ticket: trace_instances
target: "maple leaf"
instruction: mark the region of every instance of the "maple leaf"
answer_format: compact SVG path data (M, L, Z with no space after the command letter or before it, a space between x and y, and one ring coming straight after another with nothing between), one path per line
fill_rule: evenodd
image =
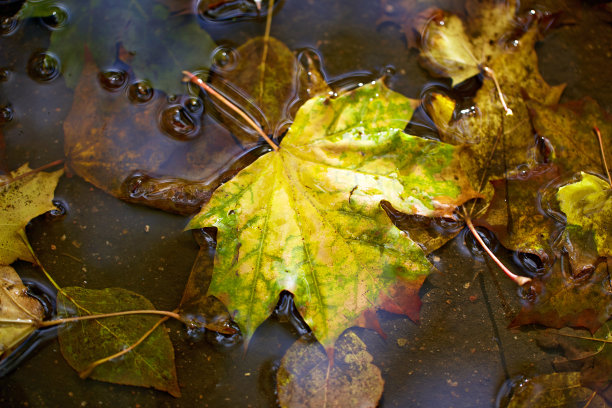
M50 173L40 172L17 179L0 187L0 265L8 265L18 259L36 263L28 247L25 231L25 227L30 220L55 208L52 201L59 177L63 174L63 169ZM10 174L11 179L30 172L30 168L26 164Z
M99 67L108 67L114 64L118 55L117 51L119 43L123 48L124 62L128 63L140 79L146 79L157 89L161 89L172 94L180 94L184 89L176 73L186 67L194 71L202 70L207 71L212 61L212 52L215 48L214 42L200 26L195 15L171 15L171 11L164 2L153 0L136 0L128 2L113 0L96 1L92 0L46 0L41 2L29 1L21 12L21 18L50 16L54 13L64 13L68 8L70 17L65 16L64 26L52 31L49 51L59 58L66 83L72 88L76 85L84 64L86 47L92 50L96 62Z
M224 301L249 340L255 329L271 312L281 291L288 290L294 294L296 305L319 340L327 348L344 329L354 324L365 311L390 303L400 294L414 296L431 267L420 248L392 224L380 207L380 200L388 200L393 207L411 215L451 217L456 206L476 196L464 177L457 159L457 148L432 140L406 135L402 131L411 116L416 103L386 88L380 80L346 93L337 98L317 97L306 102L300 109L279 151L264 155L215 192L209 203L190 222L187 228L218 227L218 243L212 281L208 292Z
M568 225L577 227L582 230L584 234L589 234L596 244L597 251L600 256L612 256L612 190L609 183L598 177L591 174L581 172L581 180L560 187L557 194L561 210L566 214Z
M368 353L366 346L358 336L352 332L346 332L335 342L333 362L330 362L324 349L317 343L309 343L299 340L294 343L282 358L277 377L278 398L281 407L325 407L329 406L376 407L383 391L384 382L379 369L372 363L373 357Z
M37 329L37 323L41 321L44 317L44 310L40 302L36 299L28 295L27 290L18 275L12 267L0 265L0 361L9 352Z
M174 361L174 351L168 334L163 327L155 327L161 319L157 316L137 315L84 320L68 323L61 327L58 334L62 355L73 368L80 373L86 372L93 379L121 384L151 387L167 392L176 397L180 396L180 390L178 386ZM58 316L69 317L143 309L150 310L154 308L150 301L138 294L121 288L109 288L101 290L93 290L77 287L66 287L59 292L57 302ZM156 328L137 348L132 350L115 363L98 365L89 373L90 364L112 355L137 342L146 331L152 328Z
M607 321L610 316L610 303L612 299L612 293L606 289L609 276L606 263L600 263L592 273L568 279L568 274L563 270L564 266L562 262L556 262L553 266L551 272L540 281L536 281L532 287L533 296L525 300L522 309L509 327L516 327L528 324L540 324L548 327L559 328L566 326L581 328L586 328L593 333Z

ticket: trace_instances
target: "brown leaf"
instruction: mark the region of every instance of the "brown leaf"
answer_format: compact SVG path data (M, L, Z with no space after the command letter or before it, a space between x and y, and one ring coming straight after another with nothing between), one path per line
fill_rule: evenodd
M384 382L379 369L372 364L373 357L369 354L364 343L352 332L346 332L336 342L333 355L333 363L329 360L324 350L319 343L308 343L302 340L296 341L283 357L277 376L278 397L281 407L376 407L382 394Z

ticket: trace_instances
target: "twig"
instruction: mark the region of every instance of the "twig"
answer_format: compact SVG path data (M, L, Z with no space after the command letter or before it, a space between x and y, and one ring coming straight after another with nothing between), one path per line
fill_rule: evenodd
M597 136L599 144L603 162L607 174L608 180L609 185L610 183L611 190L612 188L612 181L607 163L601 135L600 131L596 125L593 129Z
M260 104L263 100L264 82L266 63L269 45L269 41L270 33L272 18L272 10L274 6L274 0L269 0L268 7L268 12L266 20L266 24L264 36L264 42L263 46L261 66L260 71L260 84L259 97L258 101Z
M13 178L9 178L9 179L2 182L0 182L0 187L7 185L24 178L49 168L63 163L64 162L63 158L44 165L40 167L19 175Z
M277 151L279 150L279 146L275 144L255 122L234 104L227 99L191 72L183 71L183 74L186 75L186 79L196 84L208 93L216 98L243 118L251 127L257 131L259 135L263 137L266 142L271 146L273 150Z
M174 312L165 311L150 309L152 310L133 310L100 314L96 314L63 318L40 322L39 327L45 327L58 325L77 321L88 320L121 316L142 314L157 315L161 315L179 320L181 320L180 315Z
M467 225L474 237L484 250L508 277L520 286L524 285L531 282L531 279L527 277L517 275L510 271L493 253L487 246L482 239L478 233L475 229L470 217L464 209L464 219Z
M86 369L79 373L79 376L83 379L87 378L96 367L104 363L113 359L121 356L131 351L144 341L156 329L164 322L170 318L167 316L162 318L158 321L142 336L134 343L125 349L119 352L107 357L98 360L90 364Z

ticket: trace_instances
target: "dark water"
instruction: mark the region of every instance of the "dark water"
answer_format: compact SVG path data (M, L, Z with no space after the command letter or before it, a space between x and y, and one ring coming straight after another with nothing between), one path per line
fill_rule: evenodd
M528 331L505 329L519 309L518 290L492 263L470 250L472 243L463 233L430 257L441 272L430 276L422 289L423 303L420 325L398 315L379 313L386 340L371 331L355 329L368 346L386 382L380 406L471 407L493 407L499 388L509 379L553 372L551 356L540 351ZM199 247L191 232L182 232L188 218L119 201L75 176L67 175L61 179L55 195L68 210L63 217L40 217L30 224L27 234L42 263L61 286L78 285L93 289L118 286L143 294L160 309L171 310L177 306ZM183 395L179 400L157 391L80 379L62 358L52 332L40 340L37 348L10 374L0 378L0 407L67 407L88 406L137 407L196 407L275 406L274 374L278 361L297 333L285 319L273 317L259 328L245 357L242 347L227 348L207 338L193 342L178 323L168 324L175 349L179 382ZM386 11L374 0L302 1L284 0L277 5L270 33L294 51L310 47L319 53L328 80L351 82L349 78L376 77L392 66L391 88L415 99L433 82L448 87L448 82L434 80L418 64L416 51L408 49L397 24L376 24ZM7 147L0 163L2 170L13 169L28 161L33 168L63 157L63 124L74 96L54 67L40 56L49 47L50 21L33 19L13 25L10 21L3 23L4 36L0 37L0 98L2 131ZM594 3L565 1L522 4L523 8L560 4L574 16L572 23L551 31L538 47L542 76L551 84L568 83L563 100L576 99L588 95L612 112L612 83L607 77L612 59L612 28ZM216 41L231 49L264 32L265 18L250 14L245 18L232 18L232 9L222 16L199 18L199 23ZM44 292L49 286L36 268L23 262L15 266L23 278ZM499 248L499 255L518 269L517 258ZM147 88L139 89L134 96L147 98ZM457 2L449 1L447 6L458 8Z

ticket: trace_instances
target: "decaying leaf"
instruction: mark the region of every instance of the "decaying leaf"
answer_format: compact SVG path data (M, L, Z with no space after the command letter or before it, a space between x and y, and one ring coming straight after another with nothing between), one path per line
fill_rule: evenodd
M577 235L588 235L588 240L594 240L599 256L612 256L612 190L609 183L594 175L582 172L580 181L560 187L557 194L561 210L567 215L567 224L581 230Z
M603 408L608 407L605 401L592 390L583 386L580 381L580 373L576 372L564 372L543 375L532 378L526 379L516 386L515 391L507 407L508 408L519 408L530 407L547 408L578 407Z
M123 316L84 320L66 324L59 329L59 340L62 353L67 362L79 373L87 371L92 363L112 355L135 343L160 320L160 316L142 315ZM174 361L174 351L169 337L163 326L157 328L140 345L118 359L112 360L98 366L91 372L90 377L102 381L153 388L167 392L174 396L180 396ZM119 288L112 288L100 290L91 290L78 287L67 287L58 294L57 304L58 316L65 317L108 313L129 310L155 309L146 298L133 292Z
M113 0L96 1L92 0L45 0L43 1L28 1L26 8L21 13L21 17L38 16L48 16L55 12L63 13L66 9L70 17L65 16L64 26L52 31L49 51L59 57L62 71L68 85L72 87L76 86L85 61L85 48L91 49L98 67L111 67L119 56L131 66L139 79L147 80L156 88L172 94L180 94L185 90L181 82L181 69L188 69L192 71L205 71L209 69L215 44L206 32L199 26L196 15L188 14L170 14L173 10L164 1L148 0L136 0L128 2ZM118 44L122 46L123 52L118 56Z
M62 169L51 173L39 172L0 186L0 265L8 265L18 259L34 263L35 261L26 243L25 227L30 220L55 208L52 202L54 196L54 192L60 176L64 173ZM10 177L14 178L31 171L26 163L17 170L11 173Z
M610 316L610 305L612 301L612 294L609 290L609 273L606 263L600 263L592 273L572 278L568 272L563 270L563 262L557 262L547 276L543 278L542 282L536 281L533 286L535 299L524 300L524 306L510 326L515 327L530 324L540 324L547 327L558 328L566 326L588 329L593 333L605 323Z
M255 37L236 49L237 61L234 67L218 68L220 75L213 77L211 84L221 91L230 91L228 81L234 89L232 93L226 95L231 99L246 98L249 103L235 102L258 120L265 133L278 136L282 128L286 128L291 122L300 105L308 99L316 95L326 94L329 90L322 74L312 67L302 66L293 53L284 43L272 37ZM251 127L225 107L212 98L211 102L215 105L216 109L225 113L220 117L224 124L234 133L257 139L258 135Z
M91 59L87 59L83 74L76 89L73 106L64 124L65 140L65 150L68 166L87 181L113 195L131 200L141 200L152 206L169 208L175 212L194 212L222 180L216 176L223 172L231 160L244 155L243 149L254 148L255 142L246 141L242 146L235 141L227 131L213 121L207 122L186 140L175 139L159 128L159 111L166 109L176 109L179 115L188 115L186 108L179 103L167 105L163 98L155 95L147 103L132 103L124 93L111 93L103 89L97 78L98 69ZM159 177L154 184L142 185L144 180L133 175L137 171L146 178L153 175L173 177Z
M512 250L537 255L544 265L550 265L556 257L553 242L554 238L558 236L562 226L542 212L538 193L540 189L558 176L558 171L555 165L541 165L520 174L513 175L503 180L492 180L495 193L486 213L479 219L475 220L475 224L483 226L495 233L501 244L505 247Z
M315 97L301 107L279 151L266 154L214 192L212 199L189 224L187 228L218 227L218 243L212 280L208 293L224 301L248 340L256 328L271 312L281 291L288 290L294 294L296 305L320 342L326 347L331 346L340 333L357 322L361 315L369 309L396 307L404 303L394 301L400 294L413 299L431 267L420 248L392 225L380 207L380 200L388 200L393 207L405 213L433 217L451 217L455 207L476 195L463 175L457 157L457 148L431 140L406 135L402 131L412 114L415 103L385 87L380 80L341 95L337 98Z
M368 352L364 343L352 332L345 332L336 342L334 349L333 362L329 361L327 354L320 344L299 340L294 343L282 359L277 376L277 385L279 402L281 407L364 407L376 407L381 397L384 383L380 371L372 362L373 358Z
M44 310L40 302L36 299L28 295L27 290L18 275L12 267L0 265L0 360L9 352L31 334L38 328L38 324L44 317Z

